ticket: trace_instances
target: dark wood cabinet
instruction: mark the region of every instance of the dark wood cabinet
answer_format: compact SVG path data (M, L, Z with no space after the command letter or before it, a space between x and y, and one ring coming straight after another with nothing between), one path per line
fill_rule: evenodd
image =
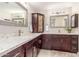
M3 57L37 57L40 51L40 49L45 49L52 50L56 50L69 52L76 53L78 52L78 35L64 35L50 34L41 34L43 35L39 35L39 36L35 38L23 45L19 47L4 55Z
M36 43L37 49L37 55L38 55L42 46L42 35L39 36L35 39L37 39Z
M71 39L72 38L68 37L63 36L65 37L61 39L61 49L65 51L71 51L71 45L72 47L71 43Z
M44 30L44 15L39 13L32 13L32 27L33 31L31 32L36 33L43 32Z
M71 49L71 38L69 36L65 35L52 35L52 49L60 50L65 51L70 51Z
M37 57L38 53L37 55L38 51L38 44L36 44L36 41L33 45L33 57Z
M62 40L58 35L58 39L57 36L53 35L55 36L52 35L52 40L51 41L52 47L50 48L57 50L61 50L61 45L62 43L61 44Z
M37 57L40 51L42 43L41 38L42 38L41 35L37 37L28 42L21 46L15 49L8 53L1 57Z
M42 49L56 50L64 51L77 53L78 51L78 36L76 35L58 35L48 34L44 34L42 40Z
M33 53L34 45L34 40L33 40L29 42L24 45L25 51L25 57L33 57Z
M19 47L6 54L3 56L1 57L24 57L24 47L22 46L20 47Z
M33 46L33 57L39 56L37 55L39 54L42 44L42 35L41 35L37 37L36 36Z
M70 53L71 47L71 37L66 35L60 35L60 38L58 38L59 42L58 40L59 44L56 45L60 45L60 50L67 51L69 51Z
M78 27L78 17L79 15L77 14L75 14L71 16L71 27L74 28Z
M26 43L25 48L25 57L32 57L33 55L33 45L27 45ZM27 46L28 46L28 47L27 48Z
M72 43L71 41L72 47L71 48L72 50L71 51L75 53L76 52L78 52L78 36L74 35L70 38L72 38Z
M32 40L24 45L25 51L25 57L37 57L40 51L41 45L41 38L40 40L41 36L41 35L37 37Z
M52 41L50 33L49 35L47 34L43 34L42 39L42 47L43 49L47 49L50 50L52 45L51 39Z

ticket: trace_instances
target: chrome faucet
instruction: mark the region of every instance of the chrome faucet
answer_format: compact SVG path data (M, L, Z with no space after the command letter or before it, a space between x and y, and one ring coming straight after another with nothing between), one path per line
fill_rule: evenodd
M59 33L62 31L58 30L58 34Z
M19 35L20 37L23 32L20 30L18 30L18 37Z

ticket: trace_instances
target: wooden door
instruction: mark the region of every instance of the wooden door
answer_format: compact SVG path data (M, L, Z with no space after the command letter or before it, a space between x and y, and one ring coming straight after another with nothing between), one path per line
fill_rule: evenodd
M37 16L38 15L33 13L32 16L32 26L33 32L37 32L38 30L38 22L37 24L38 21Z
M38 32L43 32L44 28L44 16L40 14L38 14Z
M32 25L33 33L37 33L45 31L44 30L44 15L39 13L32 13Z

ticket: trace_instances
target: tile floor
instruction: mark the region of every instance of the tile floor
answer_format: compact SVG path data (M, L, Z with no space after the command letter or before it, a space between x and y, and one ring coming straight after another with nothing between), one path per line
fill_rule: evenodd
M73 53L65 52L53 50L45 50L41 49L39 54L38 57L79 57L79 51L77 54Z

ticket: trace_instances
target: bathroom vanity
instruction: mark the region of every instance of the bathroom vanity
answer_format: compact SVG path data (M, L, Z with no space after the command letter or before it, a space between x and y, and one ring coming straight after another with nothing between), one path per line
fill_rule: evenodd
M40 51L40 49L55 50L67 52L76 53L78 52L78 35L70 34L44 34L46 33L42 34L41 33L39 34L32 34L29 36L28 37L26 36L27 37L23 39L23 38L18 39L16 40L15 38L16 42L15 40L16 45L12 43L9 43L13 45L14 46L9 46L9 44L5 43L7 44L3 46L7 48L5 50L4 48L1 52L0 50L0 56L5 57L37 57ZM10 40L8 39L7 39L8 41ZM13 40L14 42L14 39Z
M76 35L68 35L62 34L64 35L60 34L43 34L42 39L43 40L42 43L42 49L55 50L65 51L70 52L77 53L78 51L78 36Z
M26 37L26 38L23 39L18 39L18 41L16 40L15 44L13 44L14 46L13 47L7 47L9 45L5 46L7 50L4 49L5 51L2 52L2 53L0 52L0 55L2 55L2 57L36 57L40 51L40 48L41 48L41 35L40 34L34 34L34 36L32 35L33 37L29 38ZM19 42L19 41L21 41ZM24 40L24 41L23 41ZM16 44L16 45L15 45Z

